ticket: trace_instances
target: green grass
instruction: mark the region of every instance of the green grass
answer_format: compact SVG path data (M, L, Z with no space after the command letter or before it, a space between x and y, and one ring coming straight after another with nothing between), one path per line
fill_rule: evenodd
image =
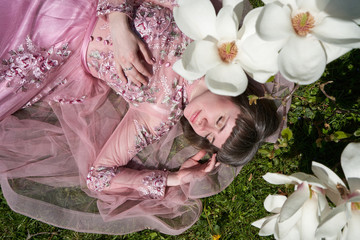
M212 235L219 234L222 239L272 239L272 237L259 237L257 228L251 226L251 222L268 215L263 206L263 202L267 195L282 192L292 191L281 186L270 185L261 178L266 172L278 172L289 174L299 171L311 173L311 161L321 162L342 176L341 168L339 165L340 155L345 146L350 142L359 142L360 138L353 133L360 128L360 86L359 82L360 74L360 50L354 50L332 63L329 64L321 80L311 85L300 87L293 96L291 109L288 115L288 127L293 131L293 138L288 142L288 146L274 150L273 144L267 144L262 147L263 154L259 153L253 161L246 165L230 186L219 194L203 199L203 211L198 222L184 233L178 236L168 236L154 231L148 230L122 236L116 236L80 233L68 230L60 229L26 217L11 211L0 193L0 239L82 239L86 240L105 239L178 239L211 239ZM335 97L335 101L328 99L320 89L321 84L333 81L324 87L326 94ZM349 134L347 138L339 139L339 131ZM274 151L274 157L270 159L266 153ZM254 1L258 7L261 1Z

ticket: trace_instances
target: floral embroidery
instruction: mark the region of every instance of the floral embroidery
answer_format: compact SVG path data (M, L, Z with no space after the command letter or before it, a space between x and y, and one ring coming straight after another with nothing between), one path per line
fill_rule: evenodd
M87 187L91 190L100 192L104 190L105 188L110 186L110 182L117 172L117 168L115 167L99 167L95 169L94 167L91 167L87 176Z
M113 11L117 11L122 12L128 15L128 16L132 16L133 14L133 6L130 4L125 3L123 4L117 4L117 1L105 0L100 0L97 7L97 16L106 15Z
M164 197L165 193L167 176L167 172L160 172L160 171L156 173L151 171L150 175L143 178L142 182L144 186L139 189L141 193L145 196L148 196L153 199L158 199Z
M60 47L51 46L48 50L34 45L31 39L27 36L26 40L26 44L21 44L17 50L10 50L10 59L3 59L0 68L0 82L7 82L6 86L12 88L16 91L14 92L25 91L32 88L40 88L43 80L48 72L54 68L60 66L69 55L72 52L68 50L68 44L65 44Z
M167 95L163 102L170 106L171 112L169 116L167 121L162 122L156 127L154 129L155 132L153 133L144 125L140 125L138 121L134 119L134 123L136 130L137 134L135 137L135 143L134 150L129 150L130 154L139 152L140 151L147 146L159 140L163 136L179 121L183 114L183 109L187 101L186 91L183 86L177 85L175 88L175 94L170 99Z

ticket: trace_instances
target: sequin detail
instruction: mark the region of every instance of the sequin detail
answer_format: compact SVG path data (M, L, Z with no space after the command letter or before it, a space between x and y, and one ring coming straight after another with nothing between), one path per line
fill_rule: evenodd
M160 172L160 171L156 173L151 171L150 175L149 175L144 178L143 178L142 182L144 186L139 188L139 190L143 196L145 196L149 197L153 199L159 199L164 197L165 195L166 184L167 178L167 172Z
M110 182L111 180L115 175L117 171L117 167L99 167L95 169L94 167L91 167L87 176L87 187L91 190L99 192L103 191L106 188L110 186Z
M67 59L71 52L68 49L68 43L64 44L60 47L53 46L47 49L35 45L29 37L26 37L26 43L19 46L16 50L12 50L9 52L10 56L8 59L3 59L0 68L0 82L5 81L7 87L14 89L14 92L26 91L33 88L40 88L47 73L54 68L59 66Z

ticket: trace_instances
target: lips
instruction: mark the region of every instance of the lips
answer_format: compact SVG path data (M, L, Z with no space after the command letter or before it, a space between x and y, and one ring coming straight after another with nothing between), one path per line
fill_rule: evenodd
M192 123L194 123L201 111L202 110L199 110L197 111L191 116L190 121Z

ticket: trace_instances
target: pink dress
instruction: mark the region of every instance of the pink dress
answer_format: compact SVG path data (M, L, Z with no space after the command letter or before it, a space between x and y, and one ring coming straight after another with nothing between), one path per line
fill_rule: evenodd
M0 47L2 63L0 70L0 160L1 188L10 207L15 211L53 225L82 232L124 234L145 229L155 229L167 234L180 234L197 221L202 209L200 198L216 194L228 186L240 170L223 164L204 177L176 187L166 187L167 171L176 171L186 159L196 153L196 149L185 145L179 120L191 89L202 80L190 84L172 71L171 66L178 59L189 40L179 31L172 17L172 1L159 0L139 1L103 0L99 3L94 0L14 0L0 6L0 31ZM134 29L148 45L156 60L148 86L140 88L120 81L114 68L111 39L106 17L97 18L96 13L103 15L112 11L123 11L131 17ZM182 140L173 145L174 139Z

